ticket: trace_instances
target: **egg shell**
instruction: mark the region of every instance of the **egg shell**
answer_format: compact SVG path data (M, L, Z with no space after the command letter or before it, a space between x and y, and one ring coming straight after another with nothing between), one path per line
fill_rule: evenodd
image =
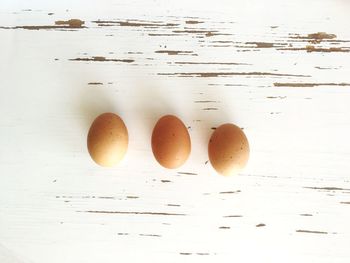
M241 128L233 124L228 123L220 126L214 131L211 137L208 145L208 149L209 159L213 167L219 174L227 176L236 174L240 172L246 165L248 161L250 152L249 145L247 138Z
M153 130L151 142L154 156L159 163L161 165L166 168L172 169L180 167L188 158L190 154L191 150L191 143L189 134L187 128L181 120L175 116L171 115L167 115L160 118L156 124Z
M127 150L128 144L128 132L126 127L122 119L117 115L113 113L103 113L96 118L93 122L90 128L87 139L87 145L90 155L94 161L98 164L102 166L109 167L116 165L124 156Z

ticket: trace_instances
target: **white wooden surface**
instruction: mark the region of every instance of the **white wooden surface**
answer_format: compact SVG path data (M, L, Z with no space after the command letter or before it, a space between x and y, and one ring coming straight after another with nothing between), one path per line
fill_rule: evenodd
M345 0L247 1L65 1L19 1L1 0L0 7L0 232L0 262L12 262L167 262L350 262L350 257L350 83L350 2ZM107 170L94 164L87 153L86 136L91 121L99 114L110 110L122 116L129 130L130 144L126 159L117 167ZM251 158L247 169L239 176L227 178L217 175L207 162L207 143L213 127L225 122L233 122L244 128L251 144ZM179 116L189 128L193 150L188 162L178 170L165 170L156 163L150 148L150 137L154 123L161 115L170 113ZM54 25L57 20L79 19L86 22L83 28L39 28ZM328 39L314 39L317 32L326 32ZM88 61L94 57L105 57L107 61Z

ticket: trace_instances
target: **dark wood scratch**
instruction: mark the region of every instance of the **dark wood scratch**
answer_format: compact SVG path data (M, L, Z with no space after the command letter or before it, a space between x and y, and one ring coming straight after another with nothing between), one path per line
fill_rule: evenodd
M192 20L188 20L184 22L187 24L196 24L205 23L202 21Z
M301 233L305 233L320 234L328 234L328 232L320 231L305 230L296 230L296 232Z
M194 103L218 103L221 101L213 100L195 100Z
M157 27L176 27L180 25L181 24L175 23L166 23L159 21L154 21L134 20L116 21L114 20L95 20L90 22L95 23L99 25L100 26L108 26L117 25L125 27L152 27L150 28Z
M255 226L257 227L262 227L266 226L266 224L262 223L260 223Z
M238 190L234 191L224 191L218 193L220 194L231 194L240 193L241 191L242 190Z
M101 82L89 82L88 85L103 85L103 83Z
M226 226L220 226L219 229L230 229L230 227Z
M140 197L136 196L126 196L127 199L138 199Z
M130 59L114 59L108 58L101 56L94 56L90 58L80 58L68 59L71 61L86 61L103 62L118 62L131 63L135 61L136 60Z
M173 33L175 34L167 33L148 33L149 36L180 36L183 34L177 34ZM185 35L184 33L183 35Z
M218 108L210 107L206 108L201 109L203 110L208 111L214 110L218 110Z
M153 237L161 237L161 235L155 234L139 234L139 236Z
M210 255L210 253L204 252L190 253L192 252L181 252L178 254L186 256L192 255L205 256Z
M249 85L241 84L225 84L222 86L226 86L239 87L246 87ZM210 85L209 83L208 85Z
M176 33L184 33L189 34L187 33L196 34L213 34L219 32L215 30L214 31L204 30L174 30L171 32Z
M244 217L241 215L229 215L225 216L222 217L226 218L233 218Z
M78 212L90 213L105 214L120 214L139 215L144 215L161 216L187 216L187 214L177 213L173 213L157 212L153 212L135 211L107 211L91 210L88 210L84 211L75 211Z
M177 172L177 174L184 175L199 175L197 173L185 172Z
M310 75L292 74L275 73L265 72L182 72L178 73L158 73L158 75L170 76L189 77L215 77L234 76L274 76L295 77L311 77Z
M337 47L323 48L319 48L311 45L307 45L309 46L298 48L290 48L292 47L284 48L277 48L277 50L294 51L306 51L310 53L311 52L323 52L327 53L332 52L350 52L350 48L346 47Z
M171 183L173 181L167 180L161 180L162 183Z
M167 206L176 207L180 207L182 205L174 204L167 204Z
M265 98L272 99L284 99L287 97L285 96L268 96Z
M230 43L235 44L242 43L240 42L228 40L213 40L209 43L226 43L224 44Z
M145 23L135 22L126 21L122 22L118 22L120 26L138 27L175 27L179 26L179 24L171 23L162 24L160 23Z
M345 191L349 191L350 189L345 188L333 187L304 187L302 188L309 189L319 190L334 191L341 191L341 190Z
M154 52L157 53L164 54L173 55L178 55L193 54L193 51L187 51L171 50L158 50Z
M300 214L300 216L314 216L312 214L304 213L305 214Z
M276 87L308 87L325 86L350 86L350 83L281 83L277 82L272 84Z
M204 35L207 37L217 36L221 35L230 36L233 34L225 33L215 33L218 31L210 31Z
M55 196L55 198L70 199L116 199L116 197L110 196L71 196L64 195L60 196Z
M183 64L198 65L250 65L252 64L245 63L229 62L191 62L185 61L187 62L175 62L173 63L178 64L185 65Z
M325 67L315 66L316 69L325 70L330 70L333 69L329 67Z

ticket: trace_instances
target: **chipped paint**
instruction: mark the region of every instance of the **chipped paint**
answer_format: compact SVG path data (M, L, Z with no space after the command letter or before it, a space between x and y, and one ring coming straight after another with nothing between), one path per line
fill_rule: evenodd
M55 25L62 25L69 26L71 28L81 28L85 23L85 22L79 19L71 19L69 20L65 20L67 21L61 20L55 21Z
M317 32L319 33L314 33L303 36L299 34L296 34L289 37L292 39L300 39L309 41L311 43L320 43L323 41L321 40L330 39L335 39L337 36L334 34L329 34L325 32Z
M256 48L271 48L275 46L275 44L274 43L260 42L247 42L244 44L251 45L255 45Z
M83 26L85 22L79 19L69 19L71 20L63 21L64 20L55 21L55 25L32 25L16 26L8 27L0 26L0 29L16 29L35 30L49 30L54 29L52 30L63 29L78 29L85 28L87 27Z

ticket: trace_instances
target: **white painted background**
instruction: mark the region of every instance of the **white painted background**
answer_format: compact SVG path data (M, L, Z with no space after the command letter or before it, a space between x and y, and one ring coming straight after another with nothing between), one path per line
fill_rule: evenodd
M0 263L94 262L350 262L350 225L350 30L350 2L345 0L276 1L106 1L20 1L0 0L0 165ZM114 111L123 118L129 130L130 142L126 157L119 166L109 169L99 167L90 159L86 147L86 137L89 126L94 118L105 111ZM218 176L207 162L207 144L212 128L225 122L233 122L243 128L250 142L251 156L248 166L239 176L229 178ZM165 170L157 164L151 152L150 137L154 123L164 114L174 114L180 117L189 128L193 149L189 160L179 170ZM72 18L84 20L86 28L69 29L31 30L10 27L52 25L58 20L67 20ZM319 32L335 34L336 38L315 44L304 36ZM132 59L131 63L112 61L71 61L75 58L89 58L102 55L108 59ZM162 24L158 26L124 26L118 22ZM115 21L111 26L100 26L93 22L97 19ZM268 47L259 47L248 42L273 43ZM311 44L321 52L301 50ZM168 55L165 50L191 52ZM298 83L281 87L273 83ZM166 75L183 72L188 75ZM186 24L189 20L203 23ZM210 31L220 35L205 35ZM103 85L88 85L96 81ZM166 23L178 24L170 28ZM223 71L230 75L216 75Z

